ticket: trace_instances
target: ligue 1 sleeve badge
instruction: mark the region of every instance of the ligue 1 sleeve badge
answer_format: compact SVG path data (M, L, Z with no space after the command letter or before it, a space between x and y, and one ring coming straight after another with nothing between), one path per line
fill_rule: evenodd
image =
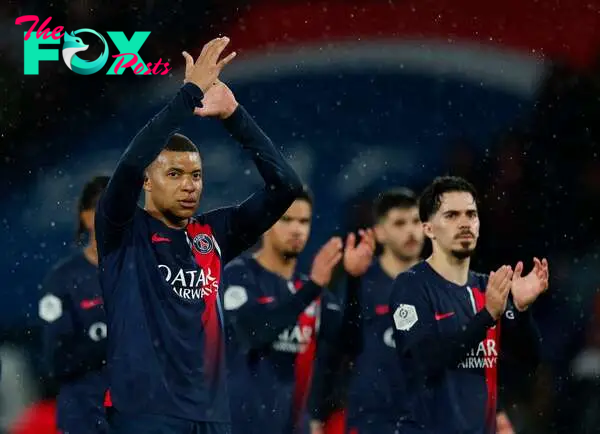
M193 246L199 253L203 254L207 254L212 251L214 247L214 243L212 239L209 235L205 234L199 234L194 237L192 242Z

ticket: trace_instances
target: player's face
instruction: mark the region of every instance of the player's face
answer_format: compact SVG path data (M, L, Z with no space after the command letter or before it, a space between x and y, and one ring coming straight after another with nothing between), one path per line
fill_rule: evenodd
M298 199L294 201L285 213L265 234L265 244L270 246L283 256L290 257L296 257L304 248L308 239L311 225L312 209L311 205L305 200Z
M418 258L422 250L424 238L423 229L418 213L417 207L409 208L392 208L387 214L375 227L376 234L378 242L388 249L399 259L405 261L410 261Z
M198 207L203 185L202 180L202 167L199 153L191 152L162 151L147 171L147 178L144 184L144 188L156 209L166 215L180 219L184 219L193 216Z
M430 221L424 224L425 234L432 239L433 244L442 250L460 259L463 259L471 256L475 249L479 235L480 224L476 204L472 195L467 192L449 192L442 195L440 208Z

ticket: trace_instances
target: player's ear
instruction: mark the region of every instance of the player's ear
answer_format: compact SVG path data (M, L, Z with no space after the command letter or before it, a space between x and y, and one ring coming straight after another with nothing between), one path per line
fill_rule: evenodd
M82 224L89 233L93 230L94 222L94 216L95 212L93 209L92 209L81 211L80 218Z
M374 227L374 231L376 240L378 244L385 244L386 240L386 238L385 233L381 224L377 223Z
M144 191L149 192L151 191L151 182L148 173L148 168L144 173L144 180L143 187Z
M432 225L430 222L423 222L422 224L423 226L423 230L426 237L432 240L435 239L435 236L433 232Z

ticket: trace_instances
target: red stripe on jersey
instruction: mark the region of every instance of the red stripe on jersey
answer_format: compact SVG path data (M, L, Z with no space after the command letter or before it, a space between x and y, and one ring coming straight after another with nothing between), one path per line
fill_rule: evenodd
M498 359L490 366L485 366L485 376L487 391L486 420L486 426L489 434L495 434L496 430L497 394L498 389L497 376L497 367ZM491 340L495 342L496 355L497 353L499 356L500 346L500 323L498 323L495 328L488 329L486 336L486 340ZM485 306L485 293L477 288L472 289L477 311L481 311Z
M385 315L389 313L389 306L387 305L378 305L375 307L375 311L377 315Z
M205 276L212 276L213 280L208 288L208 292L203 298L205 306L204 311L201 318L205 334L205 343L204 368L207 375L214 378L220 366L222 352L223 352L221 335L220 320L217 302L218 290L221 278L221 259L217 250L213 236L211 227L208 225L203 225L195 221L191 221L186 228L187 233L192 244L191 249L197 264L204 272Z
M324 428L324 434L344 434L346 431L346 409L342 409L336 411L332 413L325 423Z
M109 408L107 407L112 407L112 401L109 388L107 389L105 393L103 406Z
M298 317L297 325L298 325L303 334L310 329L310 334L309 341L304 351L297 354L295 362L295 375L296 379L293 400L293 420L296 427L298 427L304 410L312 376L313 365L316 354L316 320L319 309L319 300L314 301L314 314L308 315L305 310ZM302 290L303 281L297 280L294 285L297 289Z

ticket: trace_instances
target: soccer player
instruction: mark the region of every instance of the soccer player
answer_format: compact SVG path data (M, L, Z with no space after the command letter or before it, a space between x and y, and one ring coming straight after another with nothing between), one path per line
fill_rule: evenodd
M297 256L302 252L309 235L312 212L312 198L303 192L294 202L278 222L264 234L261 248L254 256L240 257L228 265L225 270L226 290L224 296L224 305L231 343L228 347L229 359L231 402L233 414L233 434L265 433L290 434L306 430L308 425L304 409L311 377L317 333L322 336L328 334L324 324L332 325L341 320L341 308L335 297L325 289L331 279L333 270L342 257L343 241L337 237L330 239L315 256L309 278L296 271Z
M257 241L261 235L281 217L303 188L299 177L226 86L218 78L220 70L234 58L235 52L219 60L230 39L223 37L208 42L195 62L187 52L184 84L170 102L140 130L122 156L98 206L96 221L100 266L100 282L103 290L108 320L108 361L112 409L108 415L113 434L177 433L213 434L229 432L230 420L225 374L220 291L223 266ZM185 136L173 132L194 114L221 119L224 127L250 154L266 185L240 204L196 215L202 190L203 176L200 154L197 147ZM136 205L142 187L146 196L143 210Z
M388 313L388 304L393 278L417 263L423 246L424 237L415 194L406 187L383 192L374 203L375 231L377 240L383 248L380 256L374 261L367 257L367 263L352 271L347 269L348 279L344 326L340 331L340 342L347 343L334 350L337 354L319 355L311 397L312 427L313 434L320 434L325 431L325 422L332 416L328 410L327 397L329 391L327 375L329 371L339 372L341 367L330 367L330 363L350 363L351 367L349 382L347 398L345 402L348 432L370 433L393 434L398 430L397 424L403 415L399 410L404 394L402 375L398 367L393 338L393 323Z
M498 381L498 362L505 367L508 360L516 362L522 367L533 367L538 363L540 338L532 321L529 306L547 289L549 273L547 261L534 258L534 267L528 275L522 277L523 263L518 261L514 269L506 264L487 276L470 271L470 260L478 240L480 227L475 189L468 181L457 177L437 177L424 191L419 200L419 211L425 234L432 242L432 256L396 277L389 302L395 326L394 335L401 368L407 380L407 418L402 432L453 433L496 433L496 421Z
M91 434L106 433L108 428L104 406L104 394L108 387L107 375L105 370L107 325L100 285L98 281L98 257L94 226L94 219L97 200L109 182L109 177L99 176L89 181L84 187L79 202L79 225L76 238L80 243L87 234L87 246L55 266L47 277L43 285L44 294L39 303L39 316L44 321L43 336L45 357L54 378L59 381L60 389L57 397L56 410L57 427L64 434Z

